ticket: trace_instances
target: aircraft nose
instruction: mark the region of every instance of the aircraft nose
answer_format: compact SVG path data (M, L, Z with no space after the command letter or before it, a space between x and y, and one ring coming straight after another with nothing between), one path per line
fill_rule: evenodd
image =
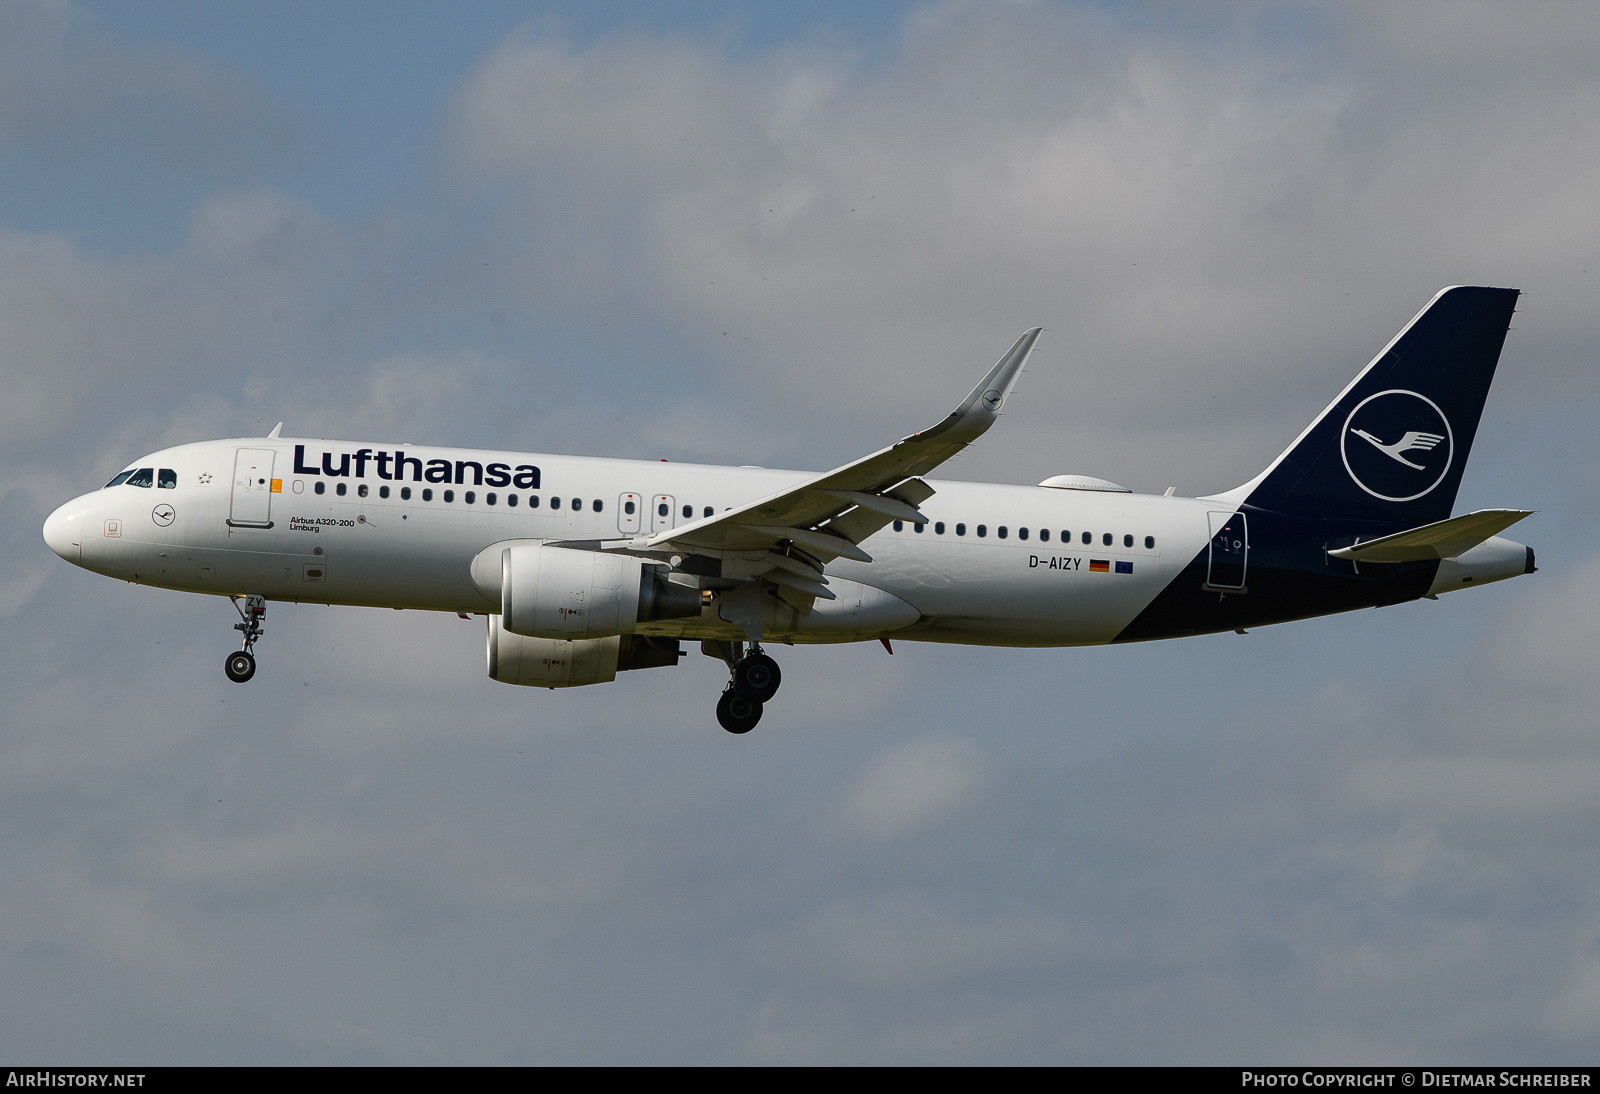
M81 556L81 528L84 508L81 499L75 499L61 506L48 517L43 527L43 538L52 551L64 559L74 564L79 564Z

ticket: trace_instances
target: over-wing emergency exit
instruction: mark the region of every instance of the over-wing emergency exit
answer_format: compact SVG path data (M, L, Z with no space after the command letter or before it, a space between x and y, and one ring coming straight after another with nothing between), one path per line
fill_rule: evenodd
M267 606L273 600L434 610L487 616L488 675L499 682L553 688L611 682L619 671L675 666L691 641L729 668L716 715L731 733L753 729L782 682L771 644L908 640L1007 646L1076 646L1214 633L1417 599L1535 571L1533 550L1498 535L1529 512L1507 508L1450 516L1518 295L1515 289L1455 287L1442 290L1260 475L1232 491L1198 498L1143 495L1091 476L1055 475L1032 487L935 480L926 476L992 427L1042 332L1028 330L942 422L826 473L288 438L224 439L173 447L136 460L104 487L60 506L43 527L50 548L77 566L126 581L233 598L243 642L224 662L230 680L251 679Z

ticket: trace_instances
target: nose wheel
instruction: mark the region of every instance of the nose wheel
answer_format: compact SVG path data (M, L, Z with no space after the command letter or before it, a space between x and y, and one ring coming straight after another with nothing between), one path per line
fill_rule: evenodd
M224 671L229 680L238 683L243 683L247 681L254 675L256 668L256 662L252 653L240 650L229 654L225 660Z
M242 608L238 597L230 597L242 621L234 625L234 629L243 634L243 648L228 655L224 665L225 674L230 681L243 684L252 678L256 669L256 661L253 655L253 645L264 635L262 623L266 609L266 598L258 593L244 596Z

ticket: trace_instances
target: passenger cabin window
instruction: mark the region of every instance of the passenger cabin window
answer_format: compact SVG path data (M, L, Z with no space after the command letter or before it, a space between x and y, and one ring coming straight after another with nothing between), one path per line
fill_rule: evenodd
M433 491L429 488L424 488L422 491L422 501L431 501L433 498Z
M516 507L518 503L518 495L512 494L507 496L506 503L509 507Z
M1144 540L1144 545L1146 549L1154 549L1155 541L1153 536L1146 536Z
M382 485L379 489L379 494L380 498L387 499L390 495L390 487L386 485Z
M475 492L471 491L466 491L464 494L464 502L467 504L473 504L476 499Z
M324 494L326 489L326 485L324 481L319 480L314 483L314 493L318 495Z
M603 511L603 501L600 499L593 499L591 508L593 512L598 513Z
M903 530L904 522L900 520L895 520L892 525L894 531L899 532Z
M368 485L364 483L358 486L358 496L363 497L367 497L369 492Z
M1092 544L1092 533L1085 531L1081 534L1081 544L1088 545Z
M1040 529L1039 533L1039 537L1042 542L1048 542L1050 538L1050 531L1047 529Z
M658 515L661 517L667 517L670 511L668 503L663 502L658 505Z
M683 518L692 518L693 512L693 505L684 505L682 511Z
M148 488L153 487L154 477L154 468L142 468L135 471L126 481L126 485Z
M714 508L710 506L706 506L703 511L703 516L710 519L714 514Z
M964 523L957 523L955 527L955 534L958 536L964 536L966 533L966 527Z
M131 469L120 473L105 485L108 488L124 484L135 472Z
M636 510L635 502L629 500L624 503L624 512L628 515L633 515ZM686 517L688 514L686 510Z
M158 473L157 488L170 489L176 488L177 483L177 475L175 471L171 469L160 469Z
M495 505L498 499L496 494L492 492L486 494L485 499L486 504L491 505Z
M449 503L454 501L454 491L446 489L442 493L442 499L444 502Z
M945 524L942 522L936 522L934 525L935 534L942 535L945 533Z
M1134 544L1134 537L1130 534L1125 534L1123 538L1125 548L1132 548Z
M561 508L561 498L554 496L549 499L549 506L551 509L558 510Z
M347 484L340 482L335 486L336 492L339 496L345 496L347 492Z
M411 496L411 488L407 486L408 487L402 487L400 491L400 496L402 500L410 500Z
M1028 539L1029 533L1029 529L1025 527L1018 528L1018 535L1019 539L1024 540Z
M924 525L920 523L915 523L917 524L913 524L913 531L919 534L924 531Z
M976 527L976 535L981 538L987 536L987 529L986 525L981 524Z
M1112 533L1104 533L1102 537L1102 542L1104 546L1111 546L1113 541Z
M1008 530L1007 526L999 526L997 530L998 539L999 538L1003 539L1008 537Z
M538 508L540 505L540 499L538 495L530 495L528 503L530 508Z

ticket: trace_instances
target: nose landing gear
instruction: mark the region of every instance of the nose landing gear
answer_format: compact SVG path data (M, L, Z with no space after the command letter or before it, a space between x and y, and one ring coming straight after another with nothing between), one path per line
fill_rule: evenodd
M719 724L730 733L743 734L753 729L762 717L764 706L776 694L781 682L781 671L776 661L763 653L759 645L753 645L746 656L742 642L718 641L702 642L703 653L723 659L728 666L731 679L718 701L716 711Z
M244 597L244 606L240 608L239 597L230 597L242 621L233 627L243 633L243 648L228 655L225 660L224 671L229 680L238 683L244 683L252 678L256 669L253 646L263 633L262 621L266 610L266 597L258 594L250 594Z

